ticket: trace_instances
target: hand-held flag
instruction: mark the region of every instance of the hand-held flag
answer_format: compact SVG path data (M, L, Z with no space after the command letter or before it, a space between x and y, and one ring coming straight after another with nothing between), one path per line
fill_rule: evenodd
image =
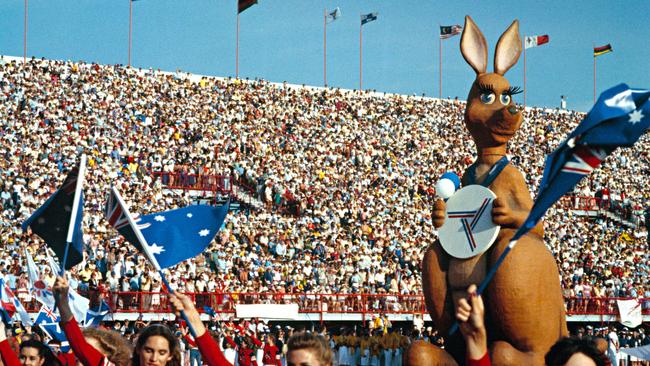
M31 290L35 297L37 301L46 306L54 309L55 304L55 300L52 291L48 288L46 283L40 278L40 272L33 259L31 254L29 250L25 249L25 255L27 260L28 276L29 281Z
M22 324L26 326L31 326L32 322L31 318L23 306L18 299L13 293L4 279L0 278L0 307L2 311L2 315L5 321L10 325L12 317L17 313Z
M78 323L82 323L84 320L88 311L90 301L86 298L77 293L76 290L70 287L68 293L68 298L70 307L74 317ZM47 258L50 268L53 273L60 273L60 268L57 262L47 253Z
M206 249L221 227L228 211L229 203L220 206L196 205L142 216L136 219L132 219L118 192L114 187L107 201L106 215L109 222L114 227L130 242L145 254L157 270L168 268L202 253Z
M533 228L541 219L549 208L560 198L570 190L583 178L589 174L602 163L607 156L620 146L631 147L650 127L650 90L631 89L625 84L620 84L603 92L594 106L584 119L560 146L547 157L543 176L534 205L523 225L514 234L509 244L487 274L477 291L478 296L482 293L510 251L515 247L517 240ZM450 330L450 334L454 333L458 327L457 321Z
M42 305L42 306L36 317L34 321L34 325L38 325L44 323L57 323L60 321L60 317L58 313L54 310L46 305Z
M64 263L64 269L69 269L83 261L83 234L81 229L83 210L83 194L82 189L84 177L86 157L82 155L79 165L71 170L60 188L21 225L24 232L29 226L33 232L43 239L46 243Z
M110 309L109 305L103 300L101 300L100 304L97 309L89 309L86 316L83 326L86 327L96 327L100 326L102 321L105 316L109 313Z

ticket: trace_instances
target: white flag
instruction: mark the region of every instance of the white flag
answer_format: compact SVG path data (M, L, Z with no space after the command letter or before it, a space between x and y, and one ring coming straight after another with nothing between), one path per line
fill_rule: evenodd
M642 309L641 302L635 299L633 300L617 300L617 304L619 309L620 317L620 323L629 328L634 328L642 324L643 319L642 314Z
M68 295L69 300L69 304L74 317L78 323L83 325L86 319L86 315L89 309L89 299L86 298L78 294L74 289L70 287ZM58 263L47 253L47 258L50 265L52 271L58 275L60 272L60 268Z

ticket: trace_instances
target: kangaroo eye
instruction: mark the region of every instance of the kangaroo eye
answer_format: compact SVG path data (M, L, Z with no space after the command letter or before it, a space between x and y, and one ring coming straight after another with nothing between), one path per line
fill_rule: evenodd
M480 95L480 99L482 103L487 104L492 104L495 100L496 98L494 93L490 92L491 93L483 93Z
M503 105L507 105L510 104L511 100L511 96L506 94L502 94L500 97L500 100Z

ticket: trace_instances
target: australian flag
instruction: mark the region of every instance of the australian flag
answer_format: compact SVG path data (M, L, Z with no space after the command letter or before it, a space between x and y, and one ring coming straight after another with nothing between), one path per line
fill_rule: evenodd
M589 174L602 163L604 159L618 147L630 147L650 128L650 90L633 89L624 84L620 84L602 93L597 102L585 118L559 147L547 157L544 173L534 205L527 219L511 239L516 240L534 227L544 215L548 208L577 184L581 179Z
M29 226L33 232L43 239L54 252L61 261L65 258L66 247L69 243L68 255L64 268L69 269L80 263L83 259L83 235L81 227L83 212L83 193L81 189L85 167L85 156L82 156L80 164L71 170L60 188L22 224L22 229L26 231Z
M61 320L57 312L51 308L45 305L44 304L41 308L34 321L34 325L38 325L44 323L57 323Z
M89 309L87 313L86 312L86 317L84 323L83 322L84 327L99 327L105 316L110 312L110 308L108 304L103 300L101 300L100 304L97 309Z
M142 216L136 219L129 220L129 213L117 191L114 187L111 196L121 205L119 209L129 223L130 228L117 229L121 233L126 232L125 238L139 249L151 262L157 270L168 268L203 252L208 246L222 226L229 208L229 203L220 206L196 205ZM109 217L112 226L118 227L121 220L112 221ZM116 211L113 216L117 216Z
M31 326L32 322L31 318L19 300L10 289L8 284L0 277L0 309L3 319L7 324L11 324L14 314L17 314L22 324L26 326Z

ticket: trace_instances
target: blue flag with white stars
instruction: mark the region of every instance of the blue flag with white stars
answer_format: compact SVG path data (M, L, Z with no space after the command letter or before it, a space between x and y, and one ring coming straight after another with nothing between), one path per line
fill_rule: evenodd
M619 147L630 147L650 128L650 90L645 90L629 88L626 84L620 84L603 92L594 106L584 119L558 148L547 157L543 176L535 202L528 217L515 234L511 240L515 241L533 228L556 201L570 190L584 177L588 175L604 161L606 157Z
M146 242L148 252L151 256L150 260L161 269L173 266L183 261L201 254L208 246L222 226L229 208L229 203L220 206L200 205L195 205L163 212L142 216L136 219L136 223Z

